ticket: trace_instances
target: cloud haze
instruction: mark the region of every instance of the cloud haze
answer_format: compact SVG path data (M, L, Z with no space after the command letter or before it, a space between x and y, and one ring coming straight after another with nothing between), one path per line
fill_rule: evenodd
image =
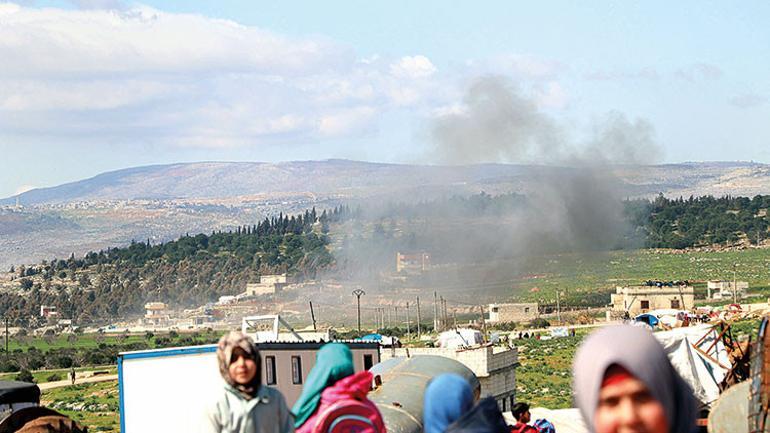
M75 1L80 10L34 9L12 4L0 4L0 58L4 59L0 74L0 135L17 142L34 141L42 136L67 137L71 144L83 143L148 141L167 146L210 148L251 146L274 140L311 142L324 137L341 137L361 135L375 127L377 115L396 108L415 109L440 98L438 68L424 55L406 55L402 57L360 59L351 48L321 36L287 37L267 30L195 14L167 13L143 6L127 8L115 0Z

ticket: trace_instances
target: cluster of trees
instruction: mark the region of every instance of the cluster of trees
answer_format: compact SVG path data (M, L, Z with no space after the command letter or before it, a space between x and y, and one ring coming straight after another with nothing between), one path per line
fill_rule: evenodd
M406 219L423 218L474 217L487 216L504 216L527 205L527 197L523 195L514 193L505 194L494 196L481 191L481 193L469 196L454 196L447 198L423 201L416 203L387 203L380 206L373 205L367 206L366 212L360 210L356 213L382 218L393 217Z
M66 369L72 367L79 367L114 364L120 352L192 345L212 344L217 342L219 338L218 334L209 331L204 334L196 333L180 335L175 333L162 336L156 336L150 333L145 336L144 341L127 342L127 334L113 343L100 342L94 347L61 347L42 350L30 343L26 350L19 348L11 352L9 356L0 356L0 373L31 371L45 369Z
M140 312L147 301L162 301L181 306L194 306L215 300L221 295L242 293L247 282L254 282L260 275L288 272L300 278L313 277L320 271L334 266L334 259L328 247L329 224L342 221L353 214L349 207L341 206L319 214L313 209L296 216L281 215L227 232L183 236L175 241L154 245L147 242L133 242L127 247L87 253L82 259L72 256L67 260L54 260L26 268L19 284L24 293L0 296L0 313L18 317L21 325L42 305L54 305L64 317L73 318L79 323L87 323L100 319L122 317ZM64 275L71 282L66 284L51 278ZM30 268L34 274L37 278L27 277Z
M684 248L720 244L733 244L740 241L747 241L753 244L757 244L768 237L768 228L770 221L766 212L770 207L770 195L758 195L752 198L727 196L719 198L710 196L670 199L661 196L653 200L638 200L626 202L626 213L631 223L644 234L645 246L655 248Z

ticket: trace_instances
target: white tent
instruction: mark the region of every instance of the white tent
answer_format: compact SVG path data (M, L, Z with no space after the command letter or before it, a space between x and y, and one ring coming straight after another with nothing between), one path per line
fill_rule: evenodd
M473 346L483 343L483 337L480 331L467 328L460 328L456 330L442 332L439 336L438 340L439 344L439 347L446 348L453 348Z
M673 366L682 377L692 388L697 399L706 406L719 399L720 391L718 385L724 378L730 366L727 352L721 340L717 341L718 333L708 325L693 326L678 328L653 334L663 346ZM694 345L703 338L696 350ZM706 352L709 356L704 355Z

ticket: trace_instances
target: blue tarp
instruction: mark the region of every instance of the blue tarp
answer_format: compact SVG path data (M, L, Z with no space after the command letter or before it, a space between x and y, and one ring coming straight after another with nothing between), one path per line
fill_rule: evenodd
M658 318L651 314L648 314L644 313L646 314L641 314L637 316L636 316L634 320L638 322L642 322L654 327L658 324L659 320Z
M381 341L383 337L381 334L373 333L374 334L369 334L364 336L360 338L361 340L380 341Z

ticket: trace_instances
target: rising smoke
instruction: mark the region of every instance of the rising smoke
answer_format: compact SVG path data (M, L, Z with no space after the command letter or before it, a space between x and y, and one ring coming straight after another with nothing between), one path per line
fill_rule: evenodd
M434 260L433 270L415 285L424 289L438 290L446 296L467 297L477 303L480 298L509 297L516 281L526 274L543 272L542 263L556 253L592 253L637 246L632 228L623 215L624 184L612 171L616 165L651 163L660 153L655 142L653 126L643 120L629 120L621 113L611 112L596 122L587 140L573 140L558 121L539 109L535 101L525 96L503 78L489 77L476 81L468 90L461 109L436 119L429 128L433 148L428 160L448 166L488 163L524 163L526 179L512 179L509 191L497 190L497 194L509 194L501 199L484 195L461 198L444 196L418 203L403 191L395 201L381 200L377 203L362 203L362 220L343 229L343 241L335 253L340 269L369 287L382 287L389 296L395 293L382 286L381 275L393 273L396 251L429 252ZM476 166L480 170L491 169L484 164ZM502 178L496 185L507 184Z
M487 77L478 80L470 87L463 101L465 109L439 118L431 128L434 157L439 161L451 164L466 164L472 162L487 162L530 163L542 166L527 193L529 205L518 214L515 241L545 251L598 251L627 246L629 227L623 216L623 182L612 174L613 166L620 164L641 164L654 162L660 151L654 139L654 130L651 124L643 120L630 121L621 113L611 112L595 125L588 143L572 142L555 120L538 109L537 104L517 91L513 85L501 77Z

